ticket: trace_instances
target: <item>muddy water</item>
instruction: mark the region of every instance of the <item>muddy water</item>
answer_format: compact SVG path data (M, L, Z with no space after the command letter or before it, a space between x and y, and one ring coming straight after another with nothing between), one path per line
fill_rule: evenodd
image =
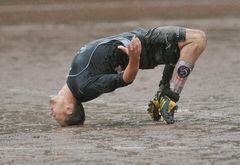
M240 80L239 76L240 64L239 50L240 34L240 18L207 18L206 19L150 20L111 22L81 22L74 24L34 24L0 25L0 64L1 68L0 77L0 93L1 97L0 116L0 164L240 164L240 115L239 111L240 97ZM204 29L208 36L208 46L203 55L199 60L186 85L179 102L180 109L175 116L177 122L172 125L166 125L160 122L152 122L146 113L147 102L155 92L163 67L159 66L154 70L140 71L135 82L130 86L117 90L112 93L103 95L97 99L84 104L86 112L86 122L84 126L80 127L60 128L48 115L49 107L48 103L49 95L56 93L65 82L65 77L74 54L84 42L103 36L113 34L140 26L147 28L165 25L180 25L188 27Z

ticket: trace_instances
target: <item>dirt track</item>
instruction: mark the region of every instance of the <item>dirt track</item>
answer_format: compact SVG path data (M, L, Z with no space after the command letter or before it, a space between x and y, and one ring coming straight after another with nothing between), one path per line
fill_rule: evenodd
M25 0L25 3L14 0L10 2L3 0L0 4L0 64L1 68L0 91L0 164L157 164L240 164L240 115L239 110L240 98L239 94L240 80L239 76L240 64L239 50L240 36L240 9L238 1L214 0L210 3L204 0L198 3L187 0L181 2L172 0L168 1L124 1L104 1L109 7L107 11L103 10L106 6L100 5L98 0L87 3L83 1L70 0L67 5L63 0L56 5L51 1L37 1ZM81 127L61 128L47 115L49 109L48 96L57 92L65 82L65 78L74 53L86 42L96 38L129 30L139 26L148 28L165 25L178 25L205 30L208 36L208 47L196 65L184 89L179 103L180 109L175 116L177 122L173 125L152 122L146 113L146 104L155 92L163 67L159 66L154 70L140 71L135 82L131 86L117 90L112 93L103 95L97 99L84 104L87 116L85 126ZM127 13L124 9L125 4L135 4L143 11L133 15L137 10ZM167 7L167 12L157 10L158 6ZM85 11L85 16L76 11L81 8ZM192 6L195 10L189 10L190 14L185 10ZM100 12L96 15L93 11ZM121 10L121 14L115 12Z

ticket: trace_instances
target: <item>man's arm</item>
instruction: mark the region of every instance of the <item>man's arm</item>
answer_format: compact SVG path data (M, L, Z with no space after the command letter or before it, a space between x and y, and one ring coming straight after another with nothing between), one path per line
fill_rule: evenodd
M133 82L137 74L139 68L140 56L142 48L141 44L140 39L134 36L131 41L128 47L120 46L117 47L122 50L124 52L129 56L129 62L125 70L124 69L123 78L124 82L129 83Z

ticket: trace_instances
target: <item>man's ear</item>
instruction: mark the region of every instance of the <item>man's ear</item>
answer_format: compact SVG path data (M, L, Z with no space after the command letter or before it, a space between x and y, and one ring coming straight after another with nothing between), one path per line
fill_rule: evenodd
M73 112L73 107L71 106L67 106L66 110L66 114L69 115L71 115Z

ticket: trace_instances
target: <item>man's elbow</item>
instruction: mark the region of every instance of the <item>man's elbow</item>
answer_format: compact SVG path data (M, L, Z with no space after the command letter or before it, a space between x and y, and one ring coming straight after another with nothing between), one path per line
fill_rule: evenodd
M128 84L126 85L132 84L135 79L136 78L132 79L123 78L123 82L124 80L125 84Z
M136 73L128 74L124 74L123 77L123 81L127 84L132 84L136 77L137 73L136 71Z

